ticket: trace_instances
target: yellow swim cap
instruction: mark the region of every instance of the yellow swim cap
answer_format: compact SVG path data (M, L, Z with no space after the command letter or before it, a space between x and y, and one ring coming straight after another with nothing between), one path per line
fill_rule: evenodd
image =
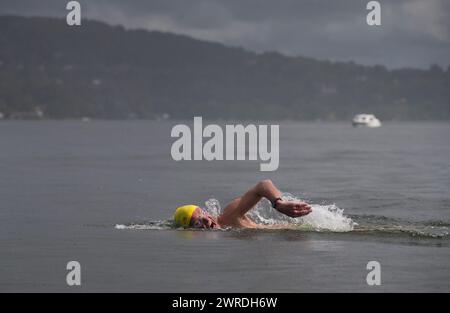
M179 225L184 227L188 227L190 223L190 221L194 211L199 207L195 205L186 205L184 206L178 207L175 212L174 217L175 223Z

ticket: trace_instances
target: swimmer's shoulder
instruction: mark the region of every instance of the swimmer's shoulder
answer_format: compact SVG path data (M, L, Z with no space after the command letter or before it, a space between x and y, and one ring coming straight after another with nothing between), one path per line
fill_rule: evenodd
M260 226L265 226L256 223L248 217L246 215L242 217L231 216L226 214L221 214L217 219L218 222L221 227L226 227L247 228L263 228Z

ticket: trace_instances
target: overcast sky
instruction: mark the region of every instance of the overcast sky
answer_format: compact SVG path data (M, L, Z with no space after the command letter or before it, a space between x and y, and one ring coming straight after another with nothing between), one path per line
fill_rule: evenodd
M369 0L79 0L82 8L82 18L96 19L112 24L121 24L129 28L141 28L166 31L188 35L197 38L221 42L229 45L240 46L255 51L278 51L288 55L299 55L325 59L347 61L351 60L364 64L383 64L391 68L408 66L426 68L433 63L446 67L450 65L450 0L381 0L381 26L367 26L366 21L366 5ZM0 0L0 14L55 16L65 18L67 0Z

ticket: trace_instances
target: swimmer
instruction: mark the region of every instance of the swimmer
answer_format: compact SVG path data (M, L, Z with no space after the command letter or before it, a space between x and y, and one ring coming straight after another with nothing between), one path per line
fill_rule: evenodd
M198 206L194 205L187 205L177 208L174 215L174 220L177 225L186 228L215 229L227 227L248 228L264 228L264 226L256 223L245 214L249 211L263 198L268 199L271 203L273 208L283 214L293 218L304 216L310 213L312 210L310 205L304 202L299 201L285 200L281 198L282 193L274 186L271 180L262 180L242 196L235 199L226 206L220 216L214 217Z

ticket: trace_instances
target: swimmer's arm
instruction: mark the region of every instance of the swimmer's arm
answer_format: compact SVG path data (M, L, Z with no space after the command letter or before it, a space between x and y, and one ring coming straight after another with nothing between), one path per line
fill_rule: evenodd
M243 219L246 213L250 210L264 197L271 200L281 197L281 193L273 184L270 180L263 180L250 189L242 196L233 200L233 201L226 206L222 214L222 217L229 221L237 219Z
M244 218L246 213L250 210L263 198L273 201L278 198L281 198L282 194L280 190L273 184L271 180L262 180L252 188L246 192L243 196L234 200L228 205L224 209L222 216L224 220L229 221ZM276 204L276 209L280 212L291 217L297 217L305 215L309 213L311 208L308 204L301 202L296 202L280 200ZM227 224L233 224L232 222Z

